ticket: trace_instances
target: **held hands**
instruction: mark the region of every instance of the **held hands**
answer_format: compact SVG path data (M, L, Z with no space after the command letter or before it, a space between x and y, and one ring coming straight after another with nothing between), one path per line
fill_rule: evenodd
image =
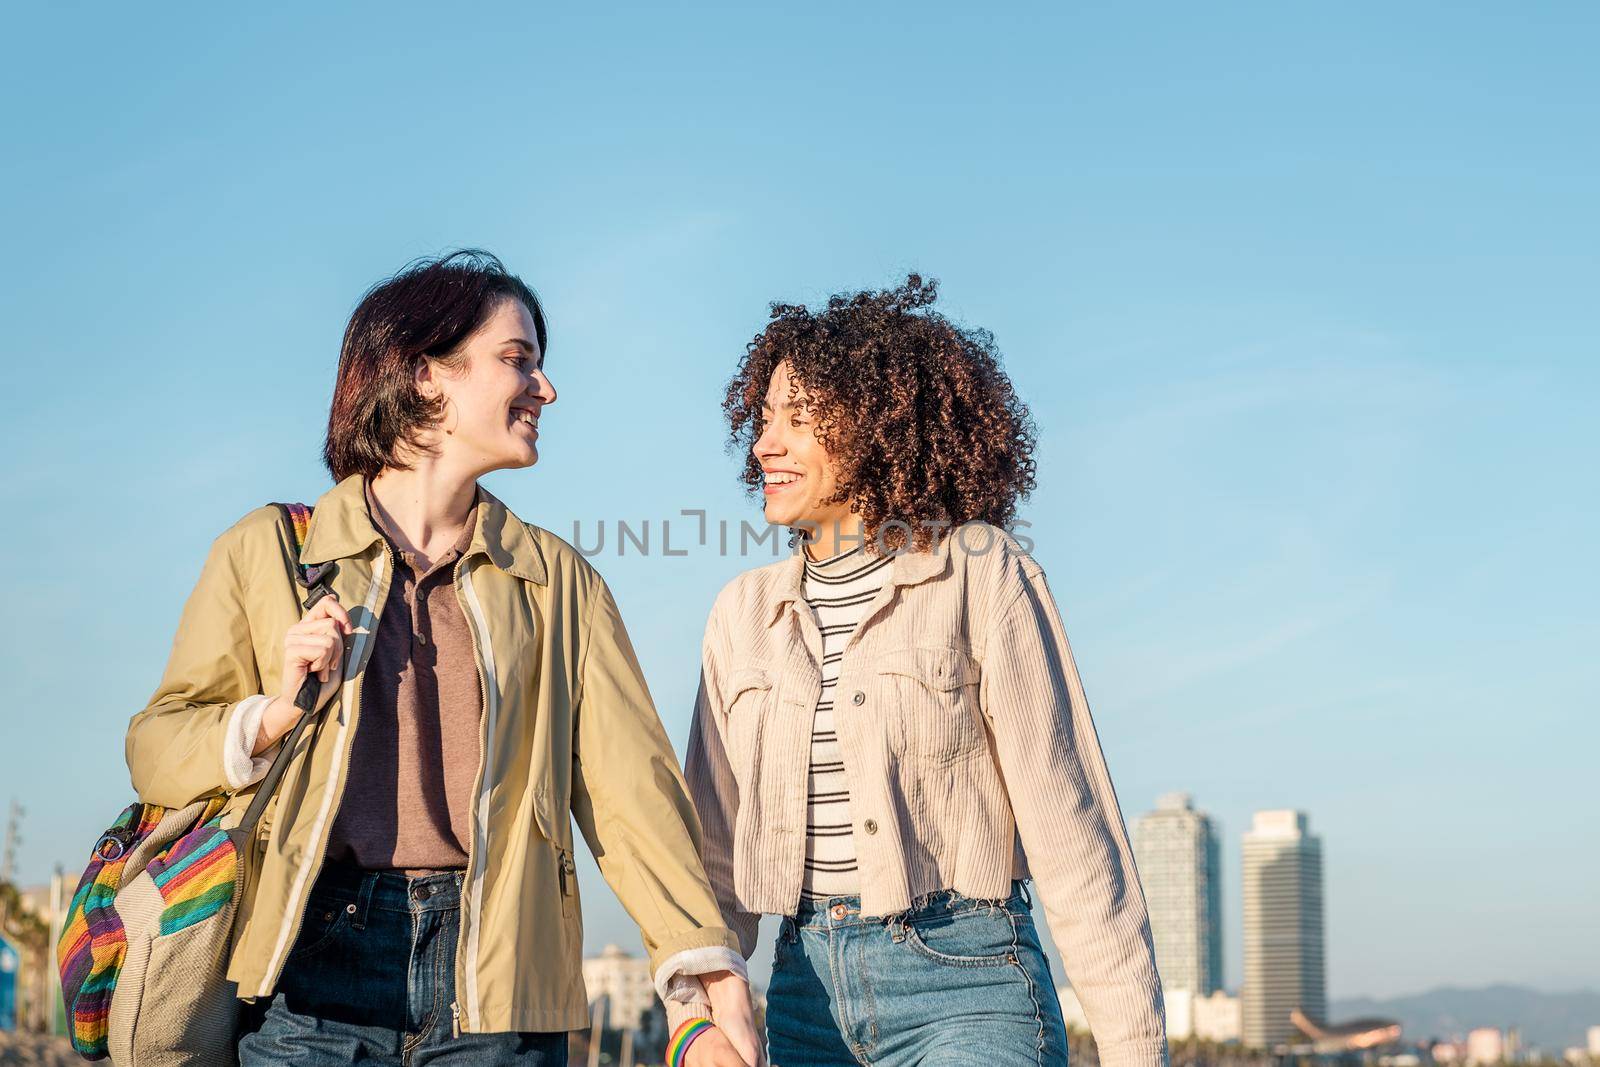
M698 1037L688 1050L683 1059L683 1067L752 1067L739 1053L723 1032L714 1027Z
M288 629L285 636L282 690L273 700L264 713L253 753L258 756L291 730L301 714L294 701L305 678L314 671L322 683L315 707L320 708L330 699L342 681L344 640L354 629L347 612L331 594L321 598L303 618Z
M767 1067L764 1042L756 1027L750 989L745 979L729 971L716 971L699 975L710 999L715 1023L714 1029L702 1035L691 1045L683 1062L684 1067Z

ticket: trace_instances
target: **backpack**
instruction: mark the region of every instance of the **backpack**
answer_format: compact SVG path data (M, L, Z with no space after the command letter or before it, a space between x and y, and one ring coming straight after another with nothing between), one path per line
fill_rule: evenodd
M312 672L295 697L301 716L287 736L239 824L230 830L221 826L229 793L205 798L178 809L136 802L125 809L98 839L69 906L57 946L62 995L73 1049L88 1060L108 1058L125 1067L194 1067L235 1063L239 1007L235 984L226 979L237 909L245 891L246 863L256 827L309 723L321 685ZM312 510L303 504L277 504L289 535L293 579L307 593L301 603L307 611L328 592L335 564L307 568L299 561Z

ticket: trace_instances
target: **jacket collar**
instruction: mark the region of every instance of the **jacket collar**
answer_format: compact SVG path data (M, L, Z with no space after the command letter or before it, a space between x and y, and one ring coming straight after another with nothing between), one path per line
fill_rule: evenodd
M367 510L364 476L355 474L338 483L317 501L300 559L311 565L358 556L382 539ZM481 551L496 567L516 577L539 584L547 584L547 572L541 552L529 530L505 505L480 485L473 518L474 532L464 557Z
M928 551L900 551L895 553L890 568L889 584L897 588L914 585L943 574L949 565L949 534L939 539ZM803 600L802 585L805 557L803 544L797 542L794 554L780 566L779 576L774 588L774 598L763 615L767 626L771 627L786 606Z

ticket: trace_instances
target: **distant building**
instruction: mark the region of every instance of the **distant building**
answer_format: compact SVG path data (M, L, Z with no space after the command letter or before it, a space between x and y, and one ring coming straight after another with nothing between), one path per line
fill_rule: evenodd
M1320 839L1310 833L1306 814L1294 810L1257 811L1243 845L1243 1040L1248 1046L1267 1049L1295 1040L1298 1032L1291 1015L1297 1010L1316 1023L1327 1019L1325 966L1322 851Z
M1238 997L1230 996L1220 989L1207 996L1198 996L1187 989L1164 991L1167 1031L1169 1038L1176 1040L1192 1038L1219 1043L1239 1042L1242 1032L1242 1004Z
M1182 1039L1194 1036L1193 1013L1194 993L1187 989L1163 989L1163 997L1167 1037L1171 1039Z
M1465 1062L1469 1065L1490 1065L1506 1062L1507 1058L1505 1036L1498 1028L1477 1028L1467 1034Z
M657 1006L658 1000L648 959L631 956L616 945L607 945L599 956L586 958L583 962L583 977L591 1007L598 1002L603 1002L603 1025L612 1030L638 1030L650 1027L647 1018Z
M1590 1057L1600 1058L1600 1026L1593 1026L1587 1029L1587 1052Z
M1134 820L1131 842L1148 907L1158 969L1165 992L1188 991L1203 997L1222 986L1221 886L1218 836L1211 817L1194 809L1188 793L1169 793L1158 798L1156 810Z
M1193 1036L1199 1039L1219 1043L1238 1042L1242 1039L1243 1019L1243 1007L1241 998L1230 995L1219 989L1204 997L1195 997L1193 1005Z

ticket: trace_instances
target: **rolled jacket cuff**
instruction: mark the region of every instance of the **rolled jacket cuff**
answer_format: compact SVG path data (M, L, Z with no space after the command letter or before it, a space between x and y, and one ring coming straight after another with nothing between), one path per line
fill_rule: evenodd
M271 705L272 697L258 694L247 697L236 704L229 716L224 738L222 758L225 780L229 789L237 791L262 780L272 763L271 750L261 756L254 756L253 751L265 710Z
M681 934L652 944L648 937L646 941L653 975L659 975L677 956L690 950L709 948L725 948L740 956L737 936L730 930L721 926L705 926L688 930ZM663 981L659 977L656 981L658 992L662 989ZM668 974L683 972L681 967ZM720 969L714 966L704 970ZM686 973L704 973L697 970Z
M663 1002L700 1000L706 997L703 985L696 976L715 971L730 971L749 982L746 961L742 955L724 946L706 946L683 950L669 957L655 972L654 983Z

